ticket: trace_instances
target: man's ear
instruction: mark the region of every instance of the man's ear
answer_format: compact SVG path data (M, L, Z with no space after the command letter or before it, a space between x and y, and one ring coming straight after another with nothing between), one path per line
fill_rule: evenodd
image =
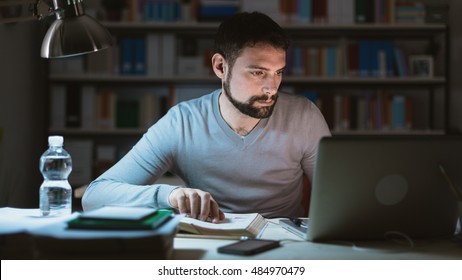
M213 70L217 77L221 78L219 79L224 79L226 76L227 63L222 55L218 53L215 53L212 57L212 66Z

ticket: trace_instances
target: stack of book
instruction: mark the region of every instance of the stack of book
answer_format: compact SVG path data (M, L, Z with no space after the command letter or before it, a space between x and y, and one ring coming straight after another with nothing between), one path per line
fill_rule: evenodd
M70 216L42 218L37 209L22 209L0 208L0 256L4 259L104 259L168 259L172 257L173 251L173 241L181 216L173 215L171 210L156 210L151 208L105 207L83 214L75 213Z

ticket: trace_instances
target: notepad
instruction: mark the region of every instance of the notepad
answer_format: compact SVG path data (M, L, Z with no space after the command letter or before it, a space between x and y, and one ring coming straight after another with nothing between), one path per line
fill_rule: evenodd
M173 214L173 210L167 209L137 208L119 207L104 207L99 209L85 213L70 221L67 224L69 229L90 229L113 230L143 230L156 229L171 218Z
M105 219L129 221L138 221L146 218L153 215L158 211L154 208L136 207L129 207L109 206L105 206L91 211L85 212L79 216L81 220L82 219Z

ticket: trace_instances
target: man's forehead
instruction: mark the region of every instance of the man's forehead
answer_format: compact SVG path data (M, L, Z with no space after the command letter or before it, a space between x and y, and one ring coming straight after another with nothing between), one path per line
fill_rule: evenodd
M243 50L237 59L236 62L247 68L252 68L265 70L280 69L285 68L285 60L286 54L285 50L266 45L267 46L253 47L248 47Z

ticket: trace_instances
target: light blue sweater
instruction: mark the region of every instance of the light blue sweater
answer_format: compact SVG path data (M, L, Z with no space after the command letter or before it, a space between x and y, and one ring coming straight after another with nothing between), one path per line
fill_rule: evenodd
M169 170L181 177L188 187L201 189L210 192L224 212L247 213L258 212L267 217L286 216L300 216L304 212L301 204L302 194L302 177L304 172L311 180L315 161L317 144L321 137L328 136L330 132L324 119L318 108L305 97L280 93L271 118L262 119L249 135L243 137L234 132L224 121L219 111L218 101L221 90L217 90L200 98L181 103L171 108L167 114L149 129L129 153L111 168L90 184L84 195L82 203L85 211L105 205L143 206L160 208L169 207L168 197L171 191L178 186L155 184L156 180Z

